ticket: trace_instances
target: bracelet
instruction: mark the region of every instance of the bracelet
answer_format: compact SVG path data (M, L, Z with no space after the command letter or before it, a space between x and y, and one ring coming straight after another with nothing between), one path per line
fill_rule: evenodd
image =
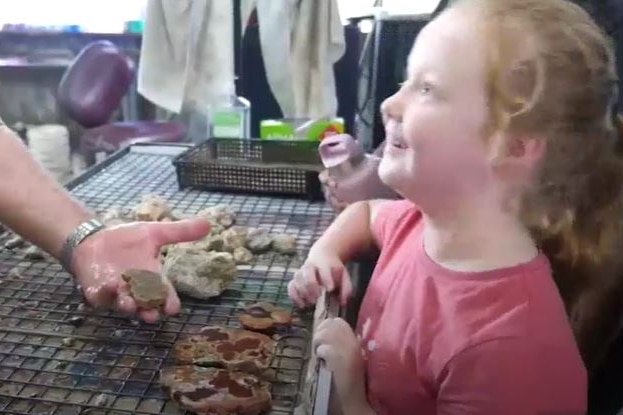
M62 248L60 259L60 264L66 271L71 273L71 264L73 253L76 247L88 237L101 230L107 226L97 219L91 219L79 225L66 240Z

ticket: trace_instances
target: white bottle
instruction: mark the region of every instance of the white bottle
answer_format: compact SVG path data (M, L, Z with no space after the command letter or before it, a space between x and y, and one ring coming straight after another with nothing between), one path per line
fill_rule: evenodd
M250 129L251 105L248 100L235 94L235 87L231 85L227 93L218 95L211 106L210 104L207 110L208 138L222 138L249 139L251 134Z

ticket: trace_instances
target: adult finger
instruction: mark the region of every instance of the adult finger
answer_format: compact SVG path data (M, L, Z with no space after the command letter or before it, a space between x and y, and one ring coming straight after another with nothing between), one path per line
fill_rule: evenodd
M124 281L121 278L117 284L117 289L115 301L115 306L117 310L123 313L128 314L135 314L138 308L136 303L134 299L130 294L129 285Z
M159 318L159 313L157 310L153 309L148 309L150 310L140 310L139 313L140 318L146 323L151 324L158 322Z
M194 218L173 222L153 222L145 223L154 241L158 247L165 245L178 243L195 241L204 237L210 232L210 223L204 219L200 218Z
M181 303L178 295L175 289L171 283L167 281L166 285L167 287L167 297L166 302L164 307L164 311L165 315L171 316L179 314L181 310Z
M118 284L114 281L107 280L100 284L87 287L84 288L83 293L88 303L93 307L98 309L109 308L114 305L116 298Z

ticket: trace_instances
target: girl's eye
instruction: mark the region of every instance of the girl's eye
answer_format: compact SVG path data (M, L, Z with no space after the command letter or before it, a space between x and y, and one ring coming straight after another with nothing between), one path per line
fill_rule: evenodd
M419 87L419 92L423 94L430 94L432 91L432 87L430 84L424 83Z

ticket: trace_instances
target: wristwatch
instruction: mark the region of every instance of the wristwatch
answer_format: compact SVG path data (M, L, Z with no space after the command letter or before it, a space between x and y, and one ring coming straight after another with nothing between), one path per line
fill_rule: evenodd
M75 248L88 237L105 228L105 224L97 219L92 219L82 223L72 232L63 245L60 258L60 263L65 270L71 273L71 261Z

